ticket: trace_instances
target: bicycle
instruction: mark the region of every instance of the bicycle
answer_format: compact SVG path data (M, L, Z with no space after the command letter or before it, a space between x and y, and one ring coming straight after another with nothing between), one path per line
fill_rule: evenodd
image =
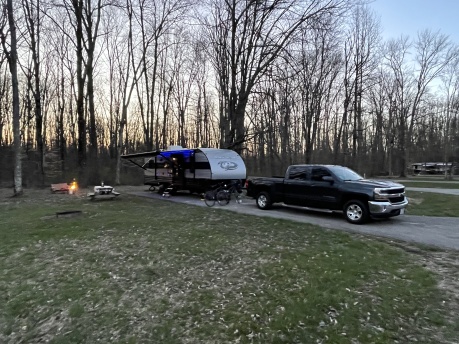
M214 185L211 190L206 191L204 194L204 201L207 206L210 207L214 206L216 201L217 201L217 196L218 192L219 192L227 187L226 184L222 183L220 183L215 185Z
M242 198L241 194L242 192L242 188L239 180L231 184L230 187L219 191L216 196L218 204L222 206L229 204L233 194L237 203L240 204L242 203Z

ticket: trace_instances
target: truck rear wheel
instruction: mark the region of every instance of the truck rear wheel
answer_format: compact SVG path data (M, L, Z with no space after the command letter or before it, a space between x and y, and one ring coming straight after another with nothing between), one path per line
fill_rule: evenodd
M368 208L362 201L358 200L351 200L345 204L343 211L345 217L347 221L353 224L362 224L368 221L369 217L369 212Z
M256 202L259 209L266 210L271 208L272 204L270 195L266 192L261 192L257 195L256 200Z

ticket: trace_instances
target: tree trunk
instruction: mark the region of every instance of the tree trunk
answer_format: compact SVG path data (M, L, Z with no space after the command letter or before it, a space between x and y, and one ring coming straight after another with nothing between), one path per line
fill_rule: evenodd
M19 88L17 66L17 41L15 21L13 11L13 0L7 0L8 23L9 23L11 44L9 53L7 53L9 66L11 75L13 100L13 122L14 168L14 193L16 197L23 193L22 180L22 171L21 148L20 123L19 98Z
M84 81L85 83L83 72L83 29L83 4L81 0L74 4L74 9L76 17L76 35L77 71L76 75L77 81L77 118L78 124L78 154L79 180L82 181L87 182L83 177L83 175L86 163L86 121L84 107Z

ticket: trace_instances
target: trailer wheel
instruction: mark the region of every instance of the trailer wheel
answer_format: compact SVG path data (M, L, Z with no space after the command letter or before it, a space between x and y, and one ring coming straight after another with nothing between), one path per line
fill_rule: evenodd
M369 212L368 208L362 201L356 200L351 200L345 204L343 211L345 217L347 221L353 224L362 224L368 221L369 217Z
M270 209L272 205L271 197L270 196L268 192L261 192L257 195L256 199L256 203L258 208L264 210Z

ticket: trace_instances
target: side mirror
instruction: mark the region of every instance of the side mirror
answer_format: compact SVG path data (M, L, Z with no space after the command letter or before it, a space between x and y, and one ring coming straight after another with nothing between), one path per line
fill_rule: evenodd
M331 183L329 184L333 184L334 182L334 181L333 177L329 176L325 176L321 178L323 179L321 180L326 181Z

